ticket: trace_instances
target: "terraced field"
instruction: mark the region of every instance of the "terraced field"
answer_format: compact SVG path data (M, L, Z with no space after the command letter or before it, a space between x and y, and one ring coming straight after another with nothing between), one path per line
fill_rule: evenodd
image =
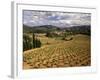
M46 68L52 68L65 67L69 67L84 66L89 66L91 65L91 61L90 46L90 37L85 35L77 35L73 37L73 40L67 41L58 41L58 44L57 42L56 44L57 40L55 40L55 44L45 45L40 48L32 49L33 50L24 51L23 56L23 69L31 69ZM49 40L48 41L49 43Z

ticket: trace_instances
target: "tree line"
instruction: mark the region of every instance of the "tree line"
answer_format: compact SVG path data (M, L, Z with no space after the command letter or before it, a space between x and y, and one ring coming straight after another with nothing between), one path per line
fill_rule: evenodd
M28 36L30 35L24 34L23 37L23 51L24 51L35 48L41 47L41 43L39 39L36 38L34 33L32 33L32 37Z

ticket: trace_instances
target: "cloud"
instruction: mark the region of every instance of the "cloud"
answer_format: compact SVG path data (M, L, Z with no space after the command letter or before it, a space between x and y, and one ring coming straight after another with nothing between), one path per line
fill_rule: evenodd
M53 12L47 11L38 11L24 10L23 13L23 24L25 24L31 26L47 25L53 25L61 27L69 27L73 25L73 26L82 25L90 25L91 23L91 14L89 13L79 13L65 12L57 12L51 11Z

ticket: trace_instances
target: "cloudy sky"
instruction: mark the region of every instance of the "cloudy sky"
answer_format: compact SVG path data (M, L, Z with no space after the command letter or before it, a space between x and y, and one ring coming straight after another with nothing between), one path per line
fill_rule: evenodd
M91 14L89 13L81 13L67 12L57 12L43 11L38 11L24 10L23 13L23 24L30 26L34 26L47 25L52 25L60 27L65 27L76 26L79 25L77 26L82 25L90 25L91 23Z

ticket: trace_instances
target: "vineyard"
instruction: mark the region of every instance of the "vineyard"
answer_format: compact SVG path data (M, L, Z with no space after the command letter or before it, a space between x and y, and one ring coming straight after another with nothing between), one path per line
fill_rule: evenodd
M46 68L51 68L66 67L70 67L85 66L89 66L91 65L91 61L90 46L90 36L84 35L78 35L74 36L73 40L68 41L56 40L53 39L49 40L48 38L48 42L51 44L47 45L43 45L42 47L29 50L25 51L24 50L23 57L23 69L31 69ZM40 41L44 44L46 43L43 43L47 41L47 37L43 37L42 35L41 39L39 36ZM44 41L41 41L42 40Z

